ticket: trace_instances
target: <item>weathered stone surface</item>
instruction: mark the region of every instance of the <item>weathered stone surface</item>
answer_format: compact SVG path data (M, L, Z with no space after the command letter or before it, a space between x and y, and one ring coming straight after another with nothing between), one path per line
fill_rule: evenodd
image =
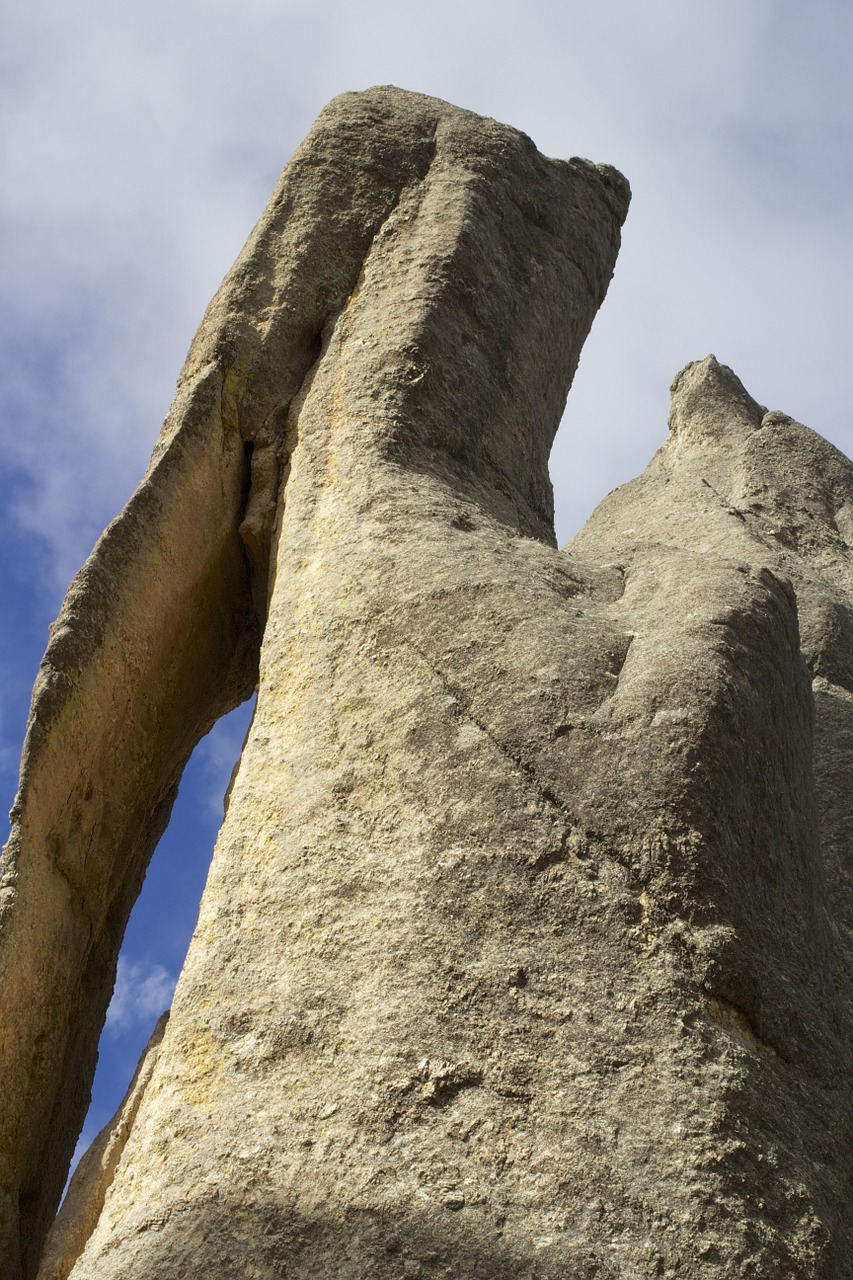
M763 410L712 356L675 380L669 438L643 476L608 497L566 553L553 548L546 457L581 343L610 276L626 194L613 171L543 160L520 134L430 100L378 90L332 103L301 150L196 338L160 458L141 493L159 494L158 466L177 456L157 536L177 561L190 518L219 530L219 565L244 544L243 575L206 570L207 599L240 588L217 652L231 700L244 688L262 628L258 702L167 1030L95 1226L71 1273L74 1280L161 1280L193 1276L573 1278L845 1280L851 1249L851 750L853 746L853 465L802 425ZM36 704L22 798L80 788L98 741L74 686L54 721ZM84 654L82 690L120 679L100 653L122 613L98 614L88 572L66 629L76 638L93 608L100 632ZM215 712L208 675L172 649L173 682L135 697L192 707L196 725ZM39 819L55 843L31 843L26 821L18 829L18 868L79 847L59 805ZM153 719L143 795L154 794L185 746L172 718L165 731ZM147 522L133 526L133 590L159 600ZM9 1130L28 1178L38 1152L63 1160L55 1141L22 1120ZM249 442L251 475L220 490L207 478ZM77 876L90 918L112 920L100 880ZM22 1028L35 1046L55 979ZM13 898L9 916L30 929L37 898ZM32 1060L21 1057L10 1098L25 1100ZM199 433L194 387L216 388ZM180 580L198 582L201 551L192 543ZM68 759L65 723L85 749ZM37 1083L63 1080L60 1057ZM116 811L130 802L114 769ZM87 1030L104 1006L88 1004Z
M297 1253L305 1205L291 1219L290 1159L309 1150L302 1120L291 1132L289 1093L308 1099L300 1072L347 1043L341 1023L362 1008L366 1018L344 1073L369 1114L351 1157L385 1131L362 1087L384 1061L396 1073L427 1054L439 1073L429 984L443 981L443 959L386 1047L375 1038L435 966L420 920L419 876L435 874L452 807L446 808L436 753L458 716L411 627L445 590L455 612L495 581L495 606L515 595L514 573L539 564L552 531L547 455L579 351L612 272L628 190L615 170L542 158L523 134L430 99L380 89L335 100L292 160L246 248L206 313L145 481L72 586L49 647L34 696L12 838L4 856L0 948L3 1024L0 1040L0 1234L10 1276L33 1276L82 1120L124 925L189 751L211 723L255 687L260 634L266 622L261 701L247 758L258 756L254 783L241 768L188 972L147 1093L94 1234L74 1273L152 1274L291 1266L276 1223L283 1213ZM298 881L319 849L351 910L308 945L285 956L291 909L320 911L315 888L300 907ZM383 783L381 761L393 761L397 737L382 741L388 723L409 733L395 784ZM306 1112L316 1137L315 1111L352 1118L325 1086ZM287 742L268 738L295 699L300 713ZM384 1005L376 1000L400 946L408 953ZM418 795L437 769L436 793L398 814L411 786ZM338 954L352 928L363 941L341 969ZM239 1074L231 1099L221 1085L234 1051ZM329 947L333 983L328 989L316 948ZM329 1184L306 1167L309 1200ZM384 1188L377 1203L394 1217L397 1194ZM370 1166L359 1162L352 1212ZM149 1192L136 1194L142 1150ZM426 1025L417 1033L416 1001L425 1001ZM269 1183L270 1161L280 1165L281 1186ZM338 1252L336 1228L320 1249ZM482 543L484 567L469 557Z

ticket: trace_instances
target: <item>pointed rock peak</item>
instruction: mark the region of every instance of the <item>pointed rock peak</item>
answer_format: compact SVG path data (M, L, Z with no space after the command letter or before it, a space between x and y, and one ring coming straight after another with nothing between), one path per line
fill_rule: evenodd
M608 206L621 225L625 221L631 200L631 189L627 180L619 170L609 164L595 163L583 157L573 156L568 158L567 164L577 172L590 176L594 175L600 180Z
M768 428L784 426L797 425L795 420L789 415L780 410L773 410L765 413L761 424L762 428Z
M766 409L753 400L733 371L711 354L701 361L691 362L677 374L671 385L671 407L667 424L672 437L701 442L734 443L761 426Z

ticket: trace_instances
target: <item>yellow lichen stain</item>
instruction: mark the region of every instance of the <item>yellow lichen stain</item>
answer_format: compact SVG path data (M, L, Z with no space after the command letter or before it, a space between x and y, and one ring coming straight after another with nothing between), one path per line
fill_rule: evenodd
M224 1084L223 1078L228 1056L226 1048L207 1029L200 1029L195 1034L186 1050L184 1059L186 1066L184 1097L190 1105L203 1105L212 1101L222 1092Z
M646 888L640 891L638 899L642 914L639 927L640 937L644 945L651 946L656 940L656 936L651 926L651 911L653 902Z
M726 1032L729 1036L749 1051L769 1059L774 1059L778 1057L776 1049L759 1038L745 1012L729 1001L706 992L704 996L706 1011L710 1021Z

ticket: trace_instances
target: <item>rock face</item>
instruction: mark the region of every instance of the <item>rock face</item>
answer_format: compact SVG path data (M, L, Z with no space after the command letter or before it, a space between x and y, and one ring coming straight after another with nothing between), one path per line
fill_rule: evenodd
M359 658L344 640L340 610L369 611L350 580L384 599L383 558L403 555L447 506L464 525L467 506L485 503L500 528L547 537L551 513L546 457L583 340L610 279L628 194L619 174L581 161L547 161L522 134L429 99L380 90L339 99L326 110L286 170L259 225L211 306L191 349L168 420L142 486L73 585L52 637L35 693L0 901L3 1113L0 1122L0 1236L11 1274L33 1275L81 1124L125 922L192 747L218 716L248 696L257 684L259 645L272 587L280 593L267 625L269 662L290 642L292 596L308 573L312 596L342 593L333 615L308 625L293 691L322 663L310 701L324 700L335 644L344 646L341 679L359 686ZM288 1010L276 1010L282 919L271 913L274 947L258 933L256 950L276 980L257 995L279 1025L274 1043L301 1042ZM260 858L251 895L220 902L244 942L240 920L273 869ZM219 1077L212 1028L195 1045L190 1074ZM266 717L280 715L280 676L268 676L253 739L262 742ZM331 820L323 775L300 783ZM218 933L197 977L234 942ZM223 1017L231 999L225 973L211 1016ZM189 1104L201 1120L209 1087L195 1083ZM320 721L309 727L309 757L325 742ZM258 1052L270 1059L266 1024L257 1023ZM265 819L256 830L258 849L269 853ZM368 731L366 712L340 721ZM425 546L409 569L415 575L431 556ZM251 971L232 972L244 997ZM176 1033L183 1045L196 1034L188 1025ZM256 1018L248 1001L243 1039ZM236 1097L229 1124L246 1108ZM276 769L288 757L273 746ZM316 576L332 556L324 583Z
M431 99L376 89L338 99L321 115L203 321L147 478L70 590L35 695L3 896L3 1225L14 1276L34 1276L83 1113L124 923L189 750L212 721L259 684L258 701L169 1023L106 1144L117 1162L95 1153L76 1235L58 1220L41 1275L86 1280L170 1280L179 1276L578 1279L779 1277L842 1280L851 1250L851 803L845 777L853 740L853 465L803 426L762 410L711 356L675 381L670 438L641 478L608 497L566 553L554 549L546 459L582 343L611 276L628 189L613 169L543 159L524 136Z

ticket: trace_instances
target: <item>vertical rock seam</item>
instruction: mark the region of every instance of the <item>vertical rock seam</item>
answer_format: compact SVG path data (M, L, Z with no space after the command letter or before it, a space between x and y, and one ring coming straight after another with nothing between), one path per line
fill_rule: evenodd
M264 215L203 318L146 477L72 585L52 634L34 694L0 895L0 977L3 1017L0 1045L0 1247L11 1278L34 1276L84 1115L121 939L151 852L166 823L184 764L199 738L257 685L261 635L268 650L260 685L272 694L270 714L304 685L306 713L319 698L324 713L310 742L301 787L320 800L328 770L314 758L332 723L371 733L363 712L338 720L325 700L337 662L355 679L347 609L363 628L384 592L383 566L401 523L400 555L450 509L455 539L465 535L470 512L482 512L499 540L553 539L547 455L583 341L611 278L628 189L616 171L581 161L548 161L518 132L428 98L380 89L337 99L325 110L284 172ZM266 803L255 836L263 855L223 853L228 882L252 864L252 883L232 899L214 871L206 901L231 921L225 930L202 915L195 939L197 982L209 983L209 948L230 948L237 928L241 951L266 950L272 928L271 984L234 1009L228 965L221 995L204 996L188 1023L174 1012L132 1129L146 1143L145 1100L162 1109L161 1083L172 1080L193 1123L182 1135L161 1132L149 1170L156 1207L143 1195L131 1207L132 1220L150 1224L139 1248L136 1225L113 1233L110 1267L154 1275L172 1248L159 1226L180 1225L171 1197L202 1196L192 1230L191 1267L211 1262L243 1173L243 1146L263 1119L245 1125L221 1194L212 1183L213 1165L188 1189L185 1160L197 1134L218 1144L211 1107L223 1106L221 1018L257 1063L299 1069L286 1045L301 1045L301 1015L274 1008L284 973L276 958L289 923L272 906L285 884L269 863L272 811ZM95 1231L74 1272L86 1271L136 1175L131 1143L124 1149ZM239 776L231 806L239 844L249 836ZM298 735L291 748L272 747L276 771L304 752ZM244 1122L249 1094L238 1087L227 1131ZM272 1115L257 1154L276 1148L282 1115ZM248 1218L220 1257L251 1246ZM268 910L263 930L240 920L263 902ZM264 710L251 735L258 750L268 741ZM332 613L322 620L309 603L332 596ZM369 623L378 638L385 614Z

